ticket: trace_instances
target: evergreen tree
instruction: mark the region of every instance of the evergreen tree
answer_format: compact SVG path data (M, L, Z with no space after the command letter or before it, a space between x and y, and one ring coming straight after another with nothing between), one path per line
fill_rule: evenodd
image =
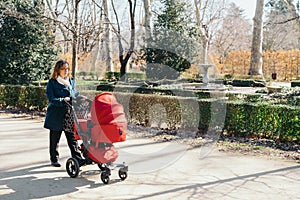
M189 15L189 5L185 1L177 0L160 0L163 8L162 12L157 15L154 21L153 37L147 40L147 46L145 49L145 54L147 65L146 74L148 78L159 79L175 79L179 76L179 72L185 71L187 69L191 67L191 61L195 55L195 49L197 49L195 24Z
M28 0L24 1L18 0L5 0L0 3L0 63L0 83L13 84L28 84L33 81L38 80L49 79L50 71L53 66L53 62L57 59L57 51L53 44L54 36L48 31L51 30L49 21L42 17L44 10L42 0Z

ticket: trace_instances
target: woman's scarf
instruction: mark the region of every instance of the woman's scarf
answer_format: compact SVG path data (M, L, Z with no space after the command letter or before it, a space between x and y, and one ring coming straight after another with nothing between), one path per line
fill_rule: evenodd
M70 82L68 77L64 78L63 78L60 76L58 76L57 81L61 84L67 86L67 87L70 86Z

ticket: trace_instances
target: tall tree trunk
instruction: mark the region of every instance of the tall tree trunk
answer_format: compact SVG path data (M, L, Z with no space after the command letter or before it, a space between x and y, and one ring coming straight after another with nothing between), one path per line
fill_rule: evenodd
M105 48L106 48L105 52L106 66L109 72L114 72L113 64L112 59L112 51L111 42L112 44L111 37L111 33L109 13L109 6L108 1L103 1L104 18L104 23L105 37L104 35L105 41Z
M124 57L124 50L121 43L121 39L119 39L119 47L121 51L120 52L119 59L121 64L120 73L120 77L122 81L126 81L126 76L125 78L126 72L126 67L129 60L133 52L133 51L135 44L135 15L136 1L132 2L132 0L128 0L129 5L130 23L131 34L130 39L130 45L129 49L125 55Z
M263 20L264 4L264 0L257 0L256 5L256 9L254 18L252 42L251 53L250 68L248 74L251 75L261 75L263 74L262 69L262 50L263 30Z
M151 24L152 20L152 15L150 7L153 0L144 0L144 3L145 17L144 25L145 29L145 33L146 39L151 38L152 36Z
M77 72L78 65L77 61L78 61L77 55L78 49L78 18L79 4L80 0L75 0L74 11L74 22L72 31L73 31L72 51L72 75L75 80L76 70Z

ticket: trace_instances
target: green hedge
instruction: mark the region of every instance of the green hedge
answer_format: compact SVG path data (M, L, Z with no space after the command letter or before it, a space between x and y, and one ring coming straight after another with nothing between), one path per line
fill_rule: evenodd
M228 84L230 84L234 86L245 87L265 87L265 83L261 81L248 79L236 79L238 80L233 80L228 82Z
M146 77L145 73L129 72L126 73L126 77L127 79L140 80L145 80L146 78ZM120 72L106 72L105 74L105 78L109 80L114 79L115 79L119 80L120 78Z
M300 87L300 81L299 80L295 80L291 82L291 87Z
M127 93L116 94L120 102L129 102L129 107L126 111L130 122L147 125L150 119L150 111L154 112L152 106L158 104L168 112L166 116L159 116L165 112L158 111L154 113L156 117L162 119L164 117L169 129L180 127L183 128L189 128L198 127L200 131L217 130L223 127L223 134L230 136L256 138L266 138L283 141L293 141L300 142L300 107L284 105L276 105L264 103L251 103L205 99L195 100L197 99L178 97L153 95L137 94L131 94L130 100L123 100L129 97ZM199 116L195 112L195 106L190 106L197 103L199 110Z
M19 108L31 110L36 110L40 111L44 110L47 105L47 99L45 91L45 87L31 86L9 85L0 85L0 106L2 107Z
M224 135L239 137L260 138L266 138L283 141L295 141L300 143L300 111L299 106L294 106L255 102L255 103L219 100L210 98L206 99L198 99L190 97L183 97L152 94L144 94L115 92L118 101L123 104L129 122L137 124L149 125L153 121L164 121L169 129L179 128L193 128L197 127L199 130L204 131L222 129ZM12 107L23 108L31 110L45 110L47 104L47 100L44 87L29 86L29 87L22 86L0 85L0 107ZM84 91L80 93L92 99L97 94L102 91Z
M248 137L264 138L268 138L276 140L287 141L300 141L300 111L299 107L293 107L285 105L272 105L264 103L256 104L239 103L233 102L228 102L227 105L226 117L225 124L224 128L229 136Z

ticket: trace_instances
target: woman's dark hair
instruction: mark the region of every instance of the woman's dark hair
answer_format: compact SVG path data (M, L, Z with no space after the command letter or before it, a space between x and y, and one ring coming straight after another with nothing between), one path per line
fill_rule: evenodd
M60 61L57 61L54 68L52 73L51 78L56 79L57 79L57 78L59 75L60 70L63 68L67 68L68 67L69 69L69 63L67 61L63 60L58 60Z

